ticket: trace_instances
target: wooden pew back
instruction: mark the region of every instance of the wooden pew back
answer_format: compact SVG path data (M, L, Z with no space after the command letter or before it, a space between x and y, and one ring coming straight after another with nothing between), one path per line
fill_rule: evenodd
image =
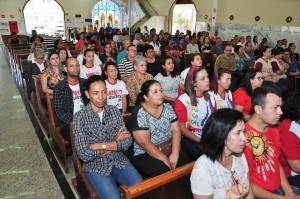
M70 124L71 141L71 145L72 147L74 164L76 179L74 180L72 180L74 185L76 188L81 198L88 198L95 199L99 199L99 197L97 195L97 194L90 183L85 173L82 168L82 163L80 159L78 157L76 151L75 144L74 125L72 121Z
M62 164L66 173L68 173L67 156L67 150L66 148L71 145L70 144L67 140L65 140L60 131L57 124L58 120L54 110L53 103L53 96L48 94L46 95L49 115L50 123L49 129L49 133L51 136L53 140L52 146L58 158Z

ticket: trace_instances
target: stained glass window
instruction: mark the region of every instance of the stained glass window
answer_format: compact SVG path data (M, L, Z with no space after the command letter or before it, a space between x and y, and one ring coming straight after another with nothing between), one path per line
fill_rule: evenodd
M92 12L93 23L94 27L97 27L98 31L100 27L106 27L108 22L111 25L109 26L119 28L121 24L120 23L120 14L118 6L114 3L108 0L101 0L103 1L99 1L95 6Z

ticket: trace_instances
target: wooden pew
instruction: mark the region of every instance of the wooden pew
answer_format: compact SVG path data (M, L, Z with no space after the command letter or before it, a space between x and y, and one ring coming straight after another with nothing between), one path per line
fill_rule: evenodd
M46 94L47 103L49 115L50 123L49 130L49 134L50 134L53 141L52 144L53 149L55 152L60 162L61 162L66 173L68 173L67 156L67 147L71 146L70 145L70 143L66 140L64 138L61 134L58 124L58 119L55 113L53 105L53 96L48 94Z
M300 75L295 76L291 75L290 78L290 83L288 91L290 93L294 91L295 89L299 89L300 87Z
M99 199L94 189L90 183L85 173L82 168L82 163L80 159L78 157L76 151L75 144L74 125L72 121L70 124L71 142L72 150L73 154L74 166L76 178L71 180L73 181L72 182L77 191L78 195L82 198L93 199Z
M44 106L43 102L40 100L45 98L45 94L42 89L41 80L40 76L39 78L38 76L35 80L36 93L37 97L37 107L38 117L42 125L42 126L46 131L49 136L48 122L49 118L47 109Z
M120 193L122 199L129 199L137 197L138 198L169 198L176 199L186 198L184 199L192 198L190 187L189 178L191 172L193 168L194 162L185 165L177 168L173 170L152 178L146 180L130 187L123 185L120 186Z

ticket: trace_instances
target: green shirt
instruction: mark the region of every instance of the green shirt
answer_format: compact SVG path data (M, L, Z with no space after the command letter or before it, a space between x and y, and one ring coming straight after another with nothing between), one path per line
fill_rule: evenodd
M233 57L231 55L229 58L224 55L224 53L217 57L217 58L214 66L215 70L219 68L223 68L228 69L231 71L236 71L236 63Z

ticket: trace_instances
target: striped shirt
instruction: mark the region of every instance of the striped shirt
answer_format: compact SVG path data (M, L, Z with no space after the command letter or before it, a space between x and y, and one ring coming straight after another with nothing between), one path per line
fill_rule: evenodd
M126 77L130 75L133 71L134 69L133 64L134 63L126 58L128 57L126 57L122 59L118 65L119 71L121 76L126 76Z

